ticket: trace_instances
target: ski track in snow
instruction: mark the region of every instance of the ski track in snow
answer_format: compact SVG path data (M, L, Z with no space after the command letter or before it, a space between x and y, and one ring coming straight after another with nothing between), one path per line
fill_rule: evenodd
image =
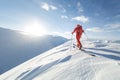
M1 76L0 80L119 80L120 78L119 74L117 73L120 73L120 53L119 51L111 50L105 47L109 46L106 44L102 46L102 45L97 46L97 48L93 47L85 48L86 51L81 51L74 48L71 48L70 43L71 42L68 42L64 44L57 47L42 54L30 60L11 70ZM88 54L92 54L96 55L95 57ZM109 76L111 77L106 77ZM116 69L113 69L114 68Z

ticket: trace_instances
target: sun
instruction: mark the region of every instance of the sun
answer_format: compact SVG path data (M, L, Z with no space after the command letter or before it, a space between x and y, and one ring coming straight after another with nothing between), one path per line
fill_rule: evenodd
M36 20L35 20L31 22L27 24L26 24L23 30L24 33L23 34L31 36L40 36L45 35L47 31L46 30L42 23Z
M40 26L41 27L37 27L33 26L31 27L27 27L24 29L24 33L31 36L40 36L45 35L45 31L46 32L44 28Z

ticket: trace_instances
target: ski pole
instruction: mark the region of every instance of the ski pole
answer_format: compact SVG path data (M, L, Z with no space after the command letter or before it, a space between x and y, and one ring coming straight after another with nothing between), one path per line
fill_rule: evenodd
M90 40L85 32L84 33L84 34L88 40L89 42Z
M71 43L70 50L73 48L74 40L75 35L71 34Z
M90 40L85 32L84 33L87 38L87 40L91 42L91 43L88 44L94 44L94 42ZM97 48L96 45L95 48Z
M71 33L71 41L70 50L71 52L73 41L73 35Z
M90 43L89 44L93 43L89 38L85 32L84 33L84 34L89 42L92 42Z

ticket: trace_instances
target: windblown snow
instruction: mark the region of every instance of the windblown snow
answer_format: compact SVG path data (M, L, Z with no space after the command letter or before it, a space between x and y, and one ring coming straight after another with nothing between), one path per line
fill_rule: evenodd
M40 56L35 57L28 61L12 69L5 73L0 76L0 80L120 80L120 43L105 41L93 41L95 42L84 41L84 47L85 51L81 51L76 48L72 48L71 46L71 42L70 41L48 51L44 53L39 55ZM89 54L93 54L97 56L92 56Z
M0 28L0 74L2 74L7 71L11 69L16 66L17 66L26 61L36 56L57 46L64 43L65 42L69 40L65 38L60 36L47 35L36 37L21 34L19 31L13 30L8 29Z

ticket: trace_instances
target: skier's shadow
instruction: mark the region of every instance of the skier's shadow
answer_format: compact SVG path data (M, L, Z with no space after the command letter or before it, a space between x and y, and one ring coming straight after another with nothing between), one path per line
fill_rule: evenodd
M91 48L85 48L87 49L86 52L90 54L93 54L101 56L112 59L116 60L120 60L120 57L112 54L104 54L96 52L91 51L88 49L97 50L108 52L118 54L120 54L120 52L118 51L111 50L107 49L103 49Z

